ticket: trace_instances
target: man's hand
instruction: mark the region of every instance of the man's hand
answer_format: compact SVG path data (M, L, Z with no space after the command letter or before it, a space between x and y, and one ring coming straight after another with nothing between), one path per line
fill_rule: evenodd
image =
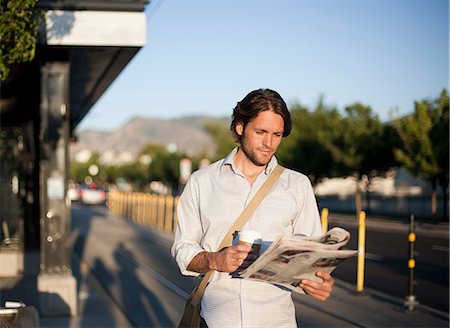
M198 254L192 259L187 268L188 270L201 273L207 272L213 270L224 272L235 272L244 262L244 265L248 265L248 261L254 260L256 256L248 255L252 247L246 245L229 246L218 252L207 252L205 251Z
M324 301L328 299L331 294L334 284L334 280L329 273L323 272L317 272L316 275L324 280L321 282L316 282L309 280L301 280L300 286L305 292L307 294L320 301Z
M228 247L218 252L208 254L208 259L211 269L216 270L222 272L233 272L237 270L244 262L248 256L251 249L251 247L247 245L237 245Z

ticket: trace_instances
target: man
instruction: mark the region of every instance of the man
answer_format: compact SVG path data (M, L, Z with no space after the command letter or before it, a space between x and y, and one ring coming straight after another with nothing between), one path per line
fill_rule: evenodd
M225 234L277 164L275 153L283 138L290 134L291 126L290 114L284 101L277 92L267 89L260 89L251 92L235 107L232 118L231 129L239 145L225 158L193 173L182 193L178 207L178 224L172 251L182 274L195 276L215 269L215 271L204 293L201 303L201 315L208 327L296 327L295 310L290 291L268 283L244 279L234 278L230 274L242 265L251 248L243 245L231 246L221 250L217 249ZM302 174L286 168L277 182L249 219L244 228L259 231L264 241L272 241L281 234L300 234L310 236L322 235L322 230L317 205L309 179ZM306 293L318 300L326 300L332 291L334 280L328 273L318 271L317 275L323 279L322 283L303 280L300 285Z

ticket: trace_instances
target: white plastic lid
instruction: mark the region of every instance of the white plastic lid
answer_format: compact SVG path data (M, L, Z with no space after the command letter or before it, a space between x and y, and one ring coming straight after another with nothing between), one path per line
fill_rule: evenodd
M238 236L238 240L244 242L250 243L261 244L261 237L262 237L260 232L251 230L243 230L239 232Z

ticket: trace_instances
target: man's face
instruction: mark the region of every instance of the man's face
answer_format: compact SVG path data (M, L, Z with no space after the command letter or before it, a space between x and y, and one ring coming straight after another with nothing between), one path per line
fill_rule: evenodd
M278 147L281 142L284 130L284 122L282 116L267 109L266 111L260 112L257 117L248 123L244 128L243 123L238 124L236 127L236 132L242 137L241 142L241 148L248 159L258 166L263 166L267 164L275 153Z

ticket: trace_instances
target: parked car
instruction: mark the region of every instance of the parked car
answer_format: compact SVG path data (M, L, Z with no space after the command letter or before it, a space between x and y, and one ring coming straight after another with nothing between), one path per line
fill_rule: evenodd
M107 200L107 192L102 188L95 185L90 185L92 186L83 186L81 189L81 201L83 204L94 205L105 205Z
M68 195L69 199L73 202L77 202L81 200L81 190L80 185L76 183L70 182L68 186Z

